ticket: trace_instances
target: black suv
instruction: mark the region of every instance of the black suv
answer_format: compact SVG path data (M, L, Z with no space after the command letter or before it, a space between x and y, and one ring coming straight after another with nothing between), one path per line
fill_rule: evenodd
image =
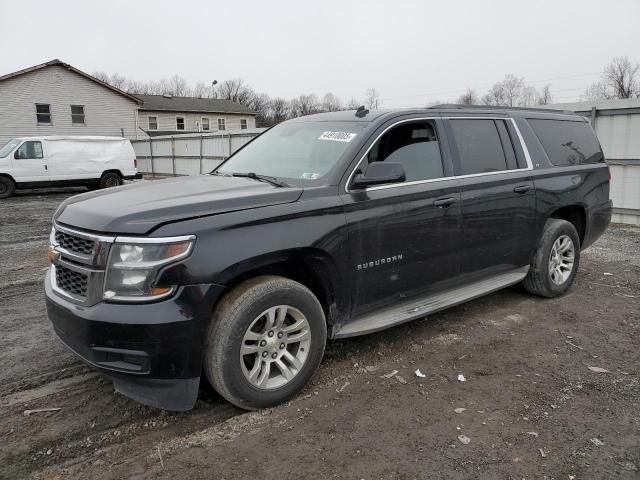
M596 240L610 223L609 172L595 134L585 119L567 111L446 106L402 111L356 111L321 114L286 121L255 138L209 174L135 184L68 198L55 213L49 254L52 264L45 281L47 312L61 340L80 357L111 377L117 390L141 402L171 410L190 410L197 397L202 370L217 392L237 406L251 410L284 402L302 389L320 363L327 339L360 335L394 326L520 282L528 292L544 297L560 296L569 289L577 272L581 250Z

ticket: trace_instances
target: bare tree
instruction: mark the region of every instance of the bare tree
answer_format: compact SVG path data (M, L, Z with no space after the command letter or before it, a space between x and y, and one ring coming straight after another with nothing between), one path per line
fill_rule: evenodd
M640 97L640 79L638 74L640 69L639 63L634 64L626 57L615 57L610 64L605 67L601 79L588 87L583 96L588 100L591 100Z
M516 106L520 100L524 86L524 82L523 78L518 78L511 74L507 74L502 82L504 94L504 99L507 106Z
M456 102L457 104L468 105L474 105L479 103L479 99L476 93L472 88L468 88L466 92L459 97Z
M365 91L366 106L370 109L376 109L380 105L381 105L379 92L374 88L370 88Z
M174 76L169 79L169 83L171 90L172 95L180 97L189 96L189 88L185 79L179 75L175 74Z
M541 105L547 105L553 102L552 101L551 87L550 84L546 84L541 90L538 100L538 104Z
M290 102L289 117L296 117L308 115L320 112L321 111L321 107L316 95L314 94L302 94Z
M270 102L269 120L270 124L274 125L283 121L287 118L289 111L289 103L285 99L281 98L275 98Z
M614 98L612 93L606 84L602 81L598 81L591 84L585 91L583 95L583 99L591 101Z
M192 96L200 98L205 98L210 92L210 87L206 86L204 82L197 82L191 91Z
M535 87L531 86L526 86L522 88L519 100L518 101L518 105L523 106L531 106L539 104L540 97L540 93Z
M627 57L615 57L611 63L604 69L603 79L613 92L614 97L622 99L635 97L640 95L640 84L637 76L640 66L637 62L634 66Z
M346 103L345 108L347 110L355 110L361 106L362 102L353 97Z
M242 79L237 78L235 79L225 80L219 84L216 89L216 94L217 98L227 99L247 106L250 104L255 93Z
M247 106L253 111L257 113L256 120L256 126L260 127L264 126L269 125L269 116L271 105L271 100L267 94L261 93L263 94L254 94L251 99Z
M492 86L490 90L483 96L482 101L485 105L491 105L498 106L505 105L505 94L504 87L500 81Z
M322 102L322 106L321 107L323 111L328 112L339 111L342 107L340 99L332 93L329 92L324 95Z

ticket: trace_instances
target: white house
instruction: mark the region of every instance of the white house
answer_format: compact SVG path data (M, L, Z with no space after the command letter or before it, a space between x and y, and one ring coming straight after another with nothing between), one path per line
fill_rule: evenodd
M93 135L124 136L132 139L140 137L140 132L137 123L137 110L142 101L136 97L109 85L59 60L53 60L48 62L15 72L0 76L0 145L4 145L11 138L22 136L63 135Z
M218 99L186 97L179 97L168 95L144 95L138 94L135 96L143 101L143 105L138 110L138 120L140 129L150 136L167 135L200 132L213 132L223 130L233 130L252 129L256 127L255 118L256 114L247 107L228 100Z

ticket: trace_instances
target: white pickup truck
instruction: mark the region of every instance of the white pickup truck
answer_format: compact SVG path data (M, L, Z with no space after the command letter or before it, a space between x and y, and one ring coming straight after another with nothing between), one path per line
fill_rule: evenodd
M129 139L118 137L86 136L46 136L36 137L14 138L0 149L0 198L10 197L16 189L33 188L52 186L86 186L91 189L104 188L121 185L125 179L141 178L137 171L137 164L134 151Z

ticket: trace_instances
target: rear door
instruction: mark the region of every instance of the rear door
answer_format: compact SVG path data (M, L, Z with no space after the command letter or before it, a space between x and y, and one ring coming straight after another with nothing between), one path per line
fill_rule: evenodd
M383 306L390 306L399 301L444 289L446 285L456 281L459 267L457 246L461 236L460 219L460 195L458 183L454 178L448 151L442 141L442 123L438 120L415 120L396 122L379 133L368 149L354 173L365 169L367 164L374 161L400 162L405 168L406 182L356 189L348 184L343 199L348 226L350 250L352 255L352 316L356 317Z
M32 182L49 182L49 176L48 167L42 141L28 140L22 143L14 152L13 157L13 167L14 177L17 183Z
M462 239L460 276L461 282L472 281L527 265L537 240L535 236L536 228L535 190L531 174L531 163L516 126L512 119L498 118L450 118L447 122L452 144L454 167L460 183L462 199Z

